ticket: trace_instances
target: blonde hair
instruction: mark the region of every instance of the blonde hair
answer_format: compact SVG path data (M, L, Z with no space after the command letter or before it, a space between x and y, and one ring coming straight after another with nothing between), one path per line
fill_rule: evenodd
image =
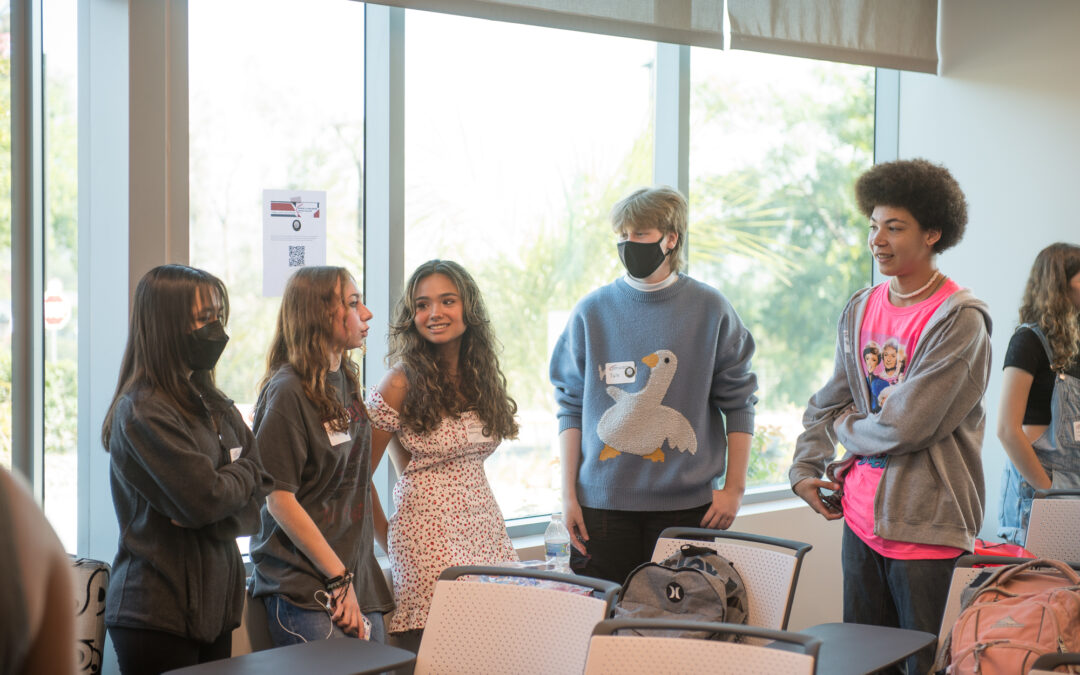
M610 217L613 231L618 234L633 230L642 230L656 227L665 237L672 232L678 235L676 243L669 255L671 271L678 274L683 262L682 252L688 225L688 208L686 199L677 191L669 187L663 186L651 188L640 188L616 204L612 209Z
M1055 243L1045 248L1037 255L1030 272L1019 313L1020 322L1037 324L1048 340L1053 354L1050 365L1053 370L1060 371L1077 362L1080 351L1080 310L1071 301L1069 295L1069 282L1080 270L1080 247L1065 243Z
M333 320L338 309L346 304L345 285L354 279L343 267L312 266L298 269L290 278L284 291L267 360L267 367L259 386L259 404L262 404L266 386L277 371L284 365L291 365L301 382L305 395L318 411L322 419L335 431L346 431L350 423L348 404L344 404L328 389L327 376L331 365L329 355L333 347ZM355 393L360 391L359 368L345 349L341 357L341 368L344 375L352 384ZM355 402L363 406L362 398L354 393Z

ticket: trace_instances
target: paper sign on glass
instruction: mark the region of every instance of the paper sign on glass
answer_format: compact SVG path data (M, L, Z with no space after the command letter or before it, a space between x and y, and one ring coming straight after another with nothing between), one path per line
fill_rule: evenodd
M263 190L263 296L281 296L288 279L296 269L307 266L326 265L326 222L325 217L326 191L306 191L272 190Z

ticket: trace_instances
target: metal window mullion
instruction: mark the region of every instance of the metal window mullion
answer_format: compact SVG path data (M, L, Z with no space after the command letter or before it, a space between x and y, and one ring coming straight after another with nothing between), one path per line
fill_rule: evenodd
M900 71L891 69L877 68L875 72L874 146L874 163L879 164L899 159L899 129ZM881 281L875 265L871 264L871 286Z
M668 185L687 195L689 190L689 170L688 153L689 149L690 47L683 45L658 43L655 70L655 85L654 170L653 175L655 184Z
M654 71L654 149L653 180L655 185L665 185L675 188L689 199L689 115L690 93L690 48L684 45L657 43L656 60ZM688 233L684 246L684 255L688 255L691 239ZM689 265L684 265L683 270L688 269Z
M392 310L401 294L404 281L404 9L368 4L365 9L365 86L363 196L364 210L364 269L363 280L365 304L375 316L370 326L364 363L365 387L372 392L386 372L387 330ZM388 516L393 506L390 497L396 477L387 460L379 466L373 477Z
M43 500L44 373L43 280L44 276L43 213L43 106L41 0L22 0L11 4L11 157L12 375L12 465L28 478L38 501Z

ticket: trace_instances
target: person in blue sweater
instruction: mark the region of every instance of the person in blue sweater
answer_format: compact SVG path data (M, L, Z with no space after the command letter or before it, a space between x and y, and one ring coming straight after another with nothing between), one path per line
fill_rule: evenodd
M687 203L683 196L669 187L639 189L614 206L611 220L626 275L588 294L574 309L553 351L549 369L558 409L562 467L563 510L573 546L571 566L576 572L621 583L636 566L649 560L660 532L670 525L727 529L734 520L743 496L753 430L757 383L750 366L756 343L727 299L715 289L679 273L687 227Z

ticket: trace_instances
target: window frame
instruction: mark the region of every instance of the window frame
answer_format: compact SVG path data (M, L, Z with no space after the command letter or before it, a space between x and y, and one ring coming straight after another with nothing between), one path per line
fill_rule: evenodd
M79 320L79 555L112 559L118 532L109 489L109 459L97 436L112 393L126 335L128 305L114 300L130 296L141 273L158 263L187 261L188 157L186 67L189 46L187 36L187 0L129 3L125 0L79 0L79 286L81 290ZM404 61L405 19L401 8L369 4L365 7L364 299L377 315L388 317L404 283ZM688 186L689 48L657 43L656 91L670 93L657 97L653 179L686 190ZM875 163L897 158L898 142L899 72L878 68L875 115ZM385 372L385 325L376 321L369 336L369 350L364 359L365 386L374 387ZM43 428L38 403L38 420L30 423L29 449L15 466L30 473L43 461ZM19 292L27 307L41 309L42 263L32 262ZM29 354L27 373L43 370L43 352L34 352L34 334L13 336L13 354ZM43 394L31 384L13 395L13 417L33 415L34 400ZM508 523L513 537L541 533L548 520L545 514ZM374 484L388 510L395 479L387 461L375 473ZM744 504L790 498L790 490L783 486L748 490ZM33 240L21 239L11 255L35 262ZM166 187L151 201L135 189L147 182ZM40 171L13 163L13 181L40 175ZM12 112L27 99L13 84ZM29 6L40 23L40 0L31 0ZM37 206L37 231L40 239L41 206ZM20 68L13 49L13 77Z

